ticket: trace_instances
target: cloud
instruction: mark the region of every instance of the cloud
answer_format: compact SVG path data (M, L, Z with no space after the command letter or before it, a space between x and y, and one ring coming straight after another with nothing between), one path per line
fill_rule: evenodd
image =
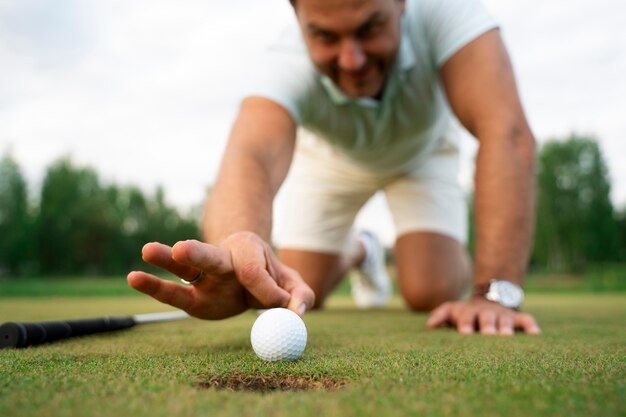
M85 53L89 47L91 40L87 12L85 4L77 0L26 0L20 1L4 2L0 7L0 33L3 39L8 39L4 46L10 48L14 59L23 60L36 67L49 68L57 66L68 66Z
M540 141L557 137L563 138L572 132L596 135L609 166L613 185L612 195L614 203L626 208L626 120L623 116L626 93L626 53L626 39L623 35L623 17L626 13L626 4L618 0L602 0L595 2L580 0L555 0L548 2L533 0L522 2L511 0L486 0L485 4L503 24L503 34L513 61L525 108L534 131Z
M79 10L76 2L64 1L60 6L59 16L82 16L70 31L76 36L50 37L35 35L33 27L48 6L39 11L35 2L30 2L29 7L14 5L0 11L3 20L27 21L24 25L7 27L2 34L5 41L0 47L0 61L9 63L0 70L3 79L13 81L0 86L0 127L0 150L11 144L17 157L30 177L41 177L44 167L53 159L68 152L80 163L93 165L110 181L131 182L150 188L164 183L171 199L182 205L198 202L203 198L204 188L213 181L226 138L242 92L242 79L260 50L259 43L267 42L276 29L262 27L280 17L275 8L249 1L242 14L242 3L189 2L173 7L171 2L82 2ZM48 54L47 50L73 50L75 43L84 44L83 35L90 39L88 48L81 47L82 54L71 62L65 62L59 54ZM67 18L52 19L46 24L53 33ZM248 30L256 30L260 35L250 39ZM283 16L288 16L288 5L283 5Z
M178 3L162 0L111 1L83 0L5 0L0 8L0 153L11 144L14 154L32 181L39 181L48 162L69 152L77 162L92 165L108 180L123 183L135 183L149 189L163 183L171 200L184 207L202 200L205 188L213 181L233 118L249 75L264 48L293 15L287 0L225 2L192 0ZM572 130L597 134L610 166L614 185L613 198L620 204L626 204L626 150L624 110L626 57L620 17L626 8L620 0L585 1L489 0L483 1L502 23L504 36L516 68L520 89L532 126L540 139L566 135ZM464 144L463 183L471 186L472 159L476 146L468 139Z

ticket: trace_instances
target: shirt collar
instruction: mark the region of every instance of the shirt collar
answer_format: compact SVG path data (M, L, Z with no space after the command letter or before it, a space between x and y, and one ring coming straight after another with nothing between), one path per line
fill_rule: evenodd
M390 74L390 78L398 77L403 81L407 72L412 69L415 64L415 54L406 23L406 20L403 16L401 39L395 65ZM321 82L335 105L343 105L353 101L367 107L374 107L378 105L379 101L368 97L354 99L348 96L328 77L322 74L321 77ZM387 86L389 86L391 80L387 80Z

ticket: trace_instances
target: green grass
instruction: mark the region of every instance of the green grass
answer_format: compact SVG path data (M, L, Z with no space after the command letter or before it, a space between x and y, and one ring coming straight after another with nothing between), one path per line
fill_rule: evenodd
M82 297L131 296L143 296L128 286L125 276L84 277L76 276L70 276L68 277L37 277L15 278L0 280L0 298L11 297ZM175 278L165 276L166 278L173 279Z
M422 416L622 416L626 414L626 331L626 294L561 294L540 293L528 295L527 310L536 315L545 333L540 337L518 335L512 338L462 336L449 329L429 331L424 328L427 315L407 313L397 298L389 309L377 311L357 311L345 295L332 298L326 310L305 315L310 340L302 359L294 363L267 364L257 359L249 345L249 331L256 316L252 312L219 322L193 320L141 326L128 331L78 338L40 347L17 350L0 350L0 416L265 416ZM168 308L144 297L7 297L0 299L0 320L46 320L161 311ZM325 383L337 389L329 393L325 390L250 392L205 388L221 379L251 381L259 385L280 381L299 381Z
M0 279L0 299L6 297L63 297L142 296L129 287L124 276L114 276L110 277L48 277L10 278ZM592 265L585 275L580 275L539 272L530 274L527 279L525 288L528 293L561 293L565 292L580 293L603 293L626 292L626 264L622 263L600 265ZM341 295L349 295L350 291L348 280L344 280L336 292ZM176 280L171 275L165 278ZM394 271L391 267L390 274L395 275Z
M565 273L543 272L532 273L527 277L526 287L527 291L534 292L594 292L598 293L605 292L626 292L626 264L622 263L609 263L605 264L594 264L589 266L585 274L578 275Z

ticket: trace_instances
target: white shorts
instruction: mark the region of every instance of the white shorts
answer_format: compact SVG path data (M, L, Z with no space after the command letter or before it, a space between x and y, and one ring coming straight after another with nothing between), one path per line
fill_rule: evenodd
M366 170L336 151L329 145L308 133L299 133L297 149L291 169L277 200L274 221L274 241L279 248L299 249L327 253L339 253L345 250L355 218L362 206L379 190L384 192L396 228L396 237L411 232L437 232L451 237L464 244L467 238L467 201L458 181L459 152L455 146L445 145L431 155L417 168L407 174L383 176Z

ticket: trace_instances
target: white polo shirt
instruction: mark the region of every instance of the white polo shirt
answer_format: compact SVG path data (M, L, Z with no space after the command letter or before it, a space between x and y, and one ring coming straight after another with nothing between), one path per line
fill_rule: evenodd
M446 100L438 70L454 53L480 35L496 27L497 23L478 0L407 0L406 10L402 23L402 33L397 60L387 81L382 99L378 101L370 98L353 99L345 95L331 80L316 69L310 59L296 20L268 50L260 64L251 88L246 95L268 98L283 106L299 125L327 141L357 164L369 170L383 174L399 174L415 167L434 150L443 145L452 120L452 114Z

